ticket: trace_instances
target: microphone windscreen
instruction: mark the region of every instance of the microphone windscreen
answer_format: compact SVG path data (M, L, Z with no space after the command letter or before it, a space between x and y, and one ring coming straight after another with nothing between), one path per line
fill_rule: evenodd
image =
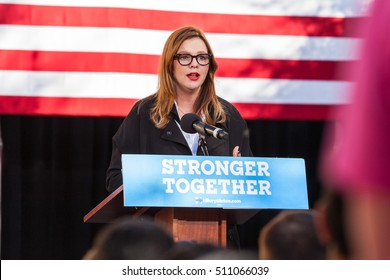
M188 133L195 133L198 132L194 129L193 124L198 121L201 121L201 118L197 115L192 113L188 113L188 114L183 115L180 122L180 126L182 130Z

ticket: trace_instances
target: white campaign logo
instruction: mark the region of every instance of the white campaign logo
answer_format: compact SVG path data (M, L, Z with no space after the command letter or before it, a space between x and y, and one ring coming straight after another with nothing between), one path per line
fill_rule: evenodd
M198 160L186 159L162 159L162 173L165 177L162 178L162 183L166 186L165 193L172 193L176 192L184 194L190 192L197 194L221 194L226 195L230 194L237 195L271 195L271 185L269 181L263 179L259 180L258 176L266 177L270 176L269 167L268 163L264 161L242 161L236 160L232 161L224 160L214 160L216 161L206 160L199 162ZM211 177L214 179L202 178L202 177ZM168 175L176 175L175 177ZM181 175L178 179L177 175Z

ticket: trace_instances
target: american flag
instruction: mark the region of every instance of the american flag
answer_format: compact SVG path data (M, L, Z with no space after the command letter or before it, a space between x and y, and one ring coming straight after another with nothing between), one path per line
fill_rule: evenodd
M158 79L157 74L159 59L165 41L173 30L185 25L195 25L204 30L210 42L219 66L216 76L217 94L233 103L246 119L289 119L322 120L328 118L329 109L333 106L346 103L348 99L347 90L351 83L337 74L341 63L351 63L357 59L356 50L360 40L352 31L357 22L364 17L367 1L351 0L204 0L193 1L171 0L112 0L108 1L96 0L28 0L0 1L0 114L54 115L77 116L125 116L136 101L156 91Z

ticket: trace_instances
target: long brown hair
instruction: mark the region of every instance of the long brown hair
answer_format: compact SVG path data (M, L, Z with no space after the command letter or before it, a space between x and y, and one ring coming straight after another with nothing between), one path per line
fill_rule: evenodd
M206 122L211 124L222 123L226 121L226 114L216 94L214 82L214 77L218 66L212 52L211 47L203 31L198 28L191 26L185 26L173 32L166 41L160 60L159 77L159 86L156 95L156 100L151 112L151 119L157 128L164 128L170 120L170 113L174 105L176 94L174 86L173 71L173 60L175 55L183 42L192 38L200 38L206 45L208 53L212 55L207 76L201 88L200 94L196 101L194 108L196 114L204 116Z

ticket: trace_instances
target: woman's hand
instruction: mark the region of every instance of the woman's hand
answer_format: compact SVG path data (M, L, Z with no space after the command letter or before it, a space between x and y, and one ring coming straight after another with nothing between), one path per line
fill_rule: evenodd
M241 152L239 150L239 146L235 146L233 150L233 153L232 153L234 157L240 157L241 156Z

